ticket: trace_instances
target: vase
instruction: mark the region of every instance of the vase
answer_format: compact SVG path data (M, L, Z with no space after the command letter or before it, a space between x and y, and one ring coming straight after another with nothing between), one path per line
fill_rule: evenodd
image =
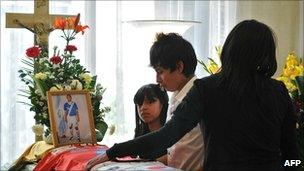
M35 136L35 142L42 141L43 141L44 126L41 124L37 124L32 126L32 131L34 132Z
M42 141L43 141L43 135L41 135L35 134L35 142Z

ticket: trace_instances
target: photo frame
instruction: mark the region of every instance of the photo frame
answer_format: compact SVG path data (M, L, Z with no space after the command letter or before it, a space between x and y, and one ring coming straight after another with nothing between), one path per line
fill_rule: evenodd
M75 90L71 91L57 91L47 92L47 97L49 114L54 146L56 147L65 145L90 143L95 144L97 143L96 138L95 128L93 120L93 115L90 95L88 91L78 91Z

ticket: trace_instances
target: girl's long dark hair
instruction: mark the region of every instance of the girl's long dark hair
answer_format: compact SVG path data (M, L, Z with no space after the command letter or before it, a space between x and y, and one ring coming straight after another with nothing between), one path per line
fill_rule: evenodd
M236 103L242 104L241 101L247 98L254 98L261 111L264 113L278 113L280 107L277 99L273 99L275 96L274 92L276 92L274 84L274 80L271 79L277 68L276 55L275 56L276 46L275 36L271 28L264 24L255 20L245 20L236 25L229 34L224 44L220 58L221 58L222 66L221 70L218 75L220 79L219 84L220 88L225 88L229 94L235 97Z
M222 63L222 67L219 74L221 79L221 84L228 88L238 98L248 91L256 90L258 91L262 89L267 81L275 72L277 68L276 56L275 53L276 47L275 40L275 36L272 30L266 25L262 23L255 20L245 20L235 26L228 36L223 46L222 51L220 58Z
M157 100L158 98L162 106L162 109L160 114L160 118L161 126L165 125L167 115L168 103L168 96L166 91L160 88L160 86L156 84L148 84L143 86L137 91L137 92L134 97L135 109L136 126L135 131L135 137L136 137L149 133L150 131L147 124L142 121L139 117L139 114L137 109L137 105L142 105L145 98L152 102Z

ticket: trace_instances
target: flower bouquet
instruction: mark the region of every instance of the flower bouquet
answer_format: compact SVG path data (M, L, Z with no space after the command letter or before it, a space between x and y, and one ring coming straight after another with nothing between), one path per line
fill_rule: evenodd
M47 136L50 132L50 121L48 113L48 109L46 95L47 91L81 90L90 90L95 128L101 132L104 135L108 127L104 120L104 114L110 110L111 108L101 105L102 96L105 90L100 84L96 84L96 76L92 76L80 63L80 60L75 57L73 53L78 49L75 45L69 43L74 40L76 35L81 32L83 35L88 26L86 25L81 25L79 21L80 16L79 13L77 17L65 18L56 18L52 29L60 29L64 35L60 37L65 38L66 44L62 54L61 53L57 46L53 48L53 53L51 58L48 57L48 53L46 49L42 49L40 46L36 45L27 49L26 52L26 59L22 59L22 62L27 65L17 72L19 72L19 76L23 82L27 85L27 89L21 91L21 95L30 99L30 103L22 102L29 105L30 105L30 110L35 112L34 118L37 124L41 124L46 126L45 136ZM101 141L103 137L98 136L97 141Z
M304 63L303 59L299 58L294 54L296 53L290 53L287 57L283 72L280 77L276 78L279 80L283 82L288 90L289 93L293 101L298 118L297 123L297 131L298 143L300 148L301 160L303 163L304 159ZM302 163L302 167L304 168L304 166Z

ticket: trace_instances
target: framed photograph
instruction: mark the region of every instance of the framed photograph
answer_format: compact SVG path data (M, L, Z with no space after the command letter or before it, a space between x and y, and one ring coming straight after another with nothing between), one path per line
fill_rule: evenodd
M52 92L47 92L48 107L50 119L53 138L53 143L55 147L72 144L78 144L89 143L96 144L96 136L94 127L93 116L91 101L89 91L54 91Z

